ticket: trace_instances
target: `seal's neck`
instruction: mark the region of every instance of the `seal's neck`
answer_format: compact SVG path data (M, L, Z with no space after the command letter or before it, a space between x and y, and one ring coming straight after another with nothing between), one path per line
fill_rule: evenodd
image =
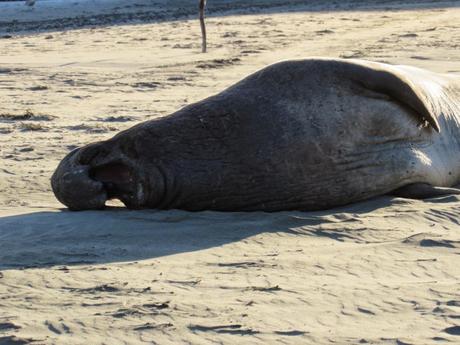
M444 85L443 85L441 93L438 95L430 95L433 100L434 108L438 116L443 123L444 127L448 134L456 144L459 154L460 152L460 75L449 74L443 76Z
M448 185L458 185L460 182L460 75L445 74L439 76L439 80L435 82L440 86L436 93L431 89L427 89L427 96L434 112L439 122L441 130L437 138L439 145L436 145L438 152L436 156L443 161L443 166L448 167L449 172Z

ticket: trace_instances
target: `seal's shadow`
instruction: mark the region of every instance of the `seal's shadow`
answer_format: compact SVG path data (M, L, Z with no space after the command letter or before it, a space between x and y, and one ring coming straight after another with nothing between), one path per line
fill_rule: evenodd
M266 232L293 232L293 229L303 228L311 236L326 236L336 240L342 240L344 234L325 233L318 230L318 225L335 220L335 215L365 213L392 203L392 198L384 197L375 202L367 202L321 212L280 212L274 213L252 212L244 213L165 211L148 210L142 211L132 211L122 208L99 211L71 212L65 210L54 212L38 212L0 218L0 269L80 264L93 264L141 260L216 247L247 238L254 235Z

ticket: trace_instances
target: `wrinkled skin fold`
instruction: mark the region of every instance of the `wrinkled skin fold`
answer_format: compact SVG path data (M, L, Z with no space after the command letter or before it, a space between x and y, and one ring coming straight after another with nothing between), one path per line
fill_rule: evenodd
M72 210L103 209L108 199L119 199L129 208L241 211L315 210L334 207L388 193L409 186L452 187L460 182L460 118L460 82L458 76L435 73L407 66L398 66L355 60L325 59L306 59L281 62L264 68L218 94L186 107L169 116L139 124L105 141L90 144L69 153L60 163L51 179L52 188L58 200Z

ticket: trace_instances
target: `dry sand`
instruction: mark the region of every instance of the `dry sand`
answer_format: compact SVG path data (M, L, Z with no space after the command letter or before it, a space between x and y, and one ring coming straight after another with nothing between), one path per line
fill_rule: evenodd
M200 54L199 24L194 20L105 27L22 35L0 41L0 344L399 344L460 344L460 198L454 196L421 201L384 197L334 210L318 212L233 213L166 211L130 211L120 208L102 212L68 212L53 198L48 179L60 159L74 147L106 138L141 121L168 114L185 105L219 91L265 65L282 59L312 56L353 57L422 67L441 72L460 72L460 7L448 2L420 6L407 2L392 9L339 10L309 12L293 6L290 12L214 16L208 20L209 54Z

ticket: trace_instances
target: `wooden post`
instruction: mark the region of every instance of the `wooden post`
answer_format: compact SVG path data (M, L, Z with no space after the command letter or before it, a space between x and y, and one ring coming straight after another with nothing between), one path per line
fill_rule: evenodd
M204 15L206 3L206 0L200 0L199 5L199 14L200 22L202 37L202 53L206 53L207 49L206 32L205 22L204 19Z

